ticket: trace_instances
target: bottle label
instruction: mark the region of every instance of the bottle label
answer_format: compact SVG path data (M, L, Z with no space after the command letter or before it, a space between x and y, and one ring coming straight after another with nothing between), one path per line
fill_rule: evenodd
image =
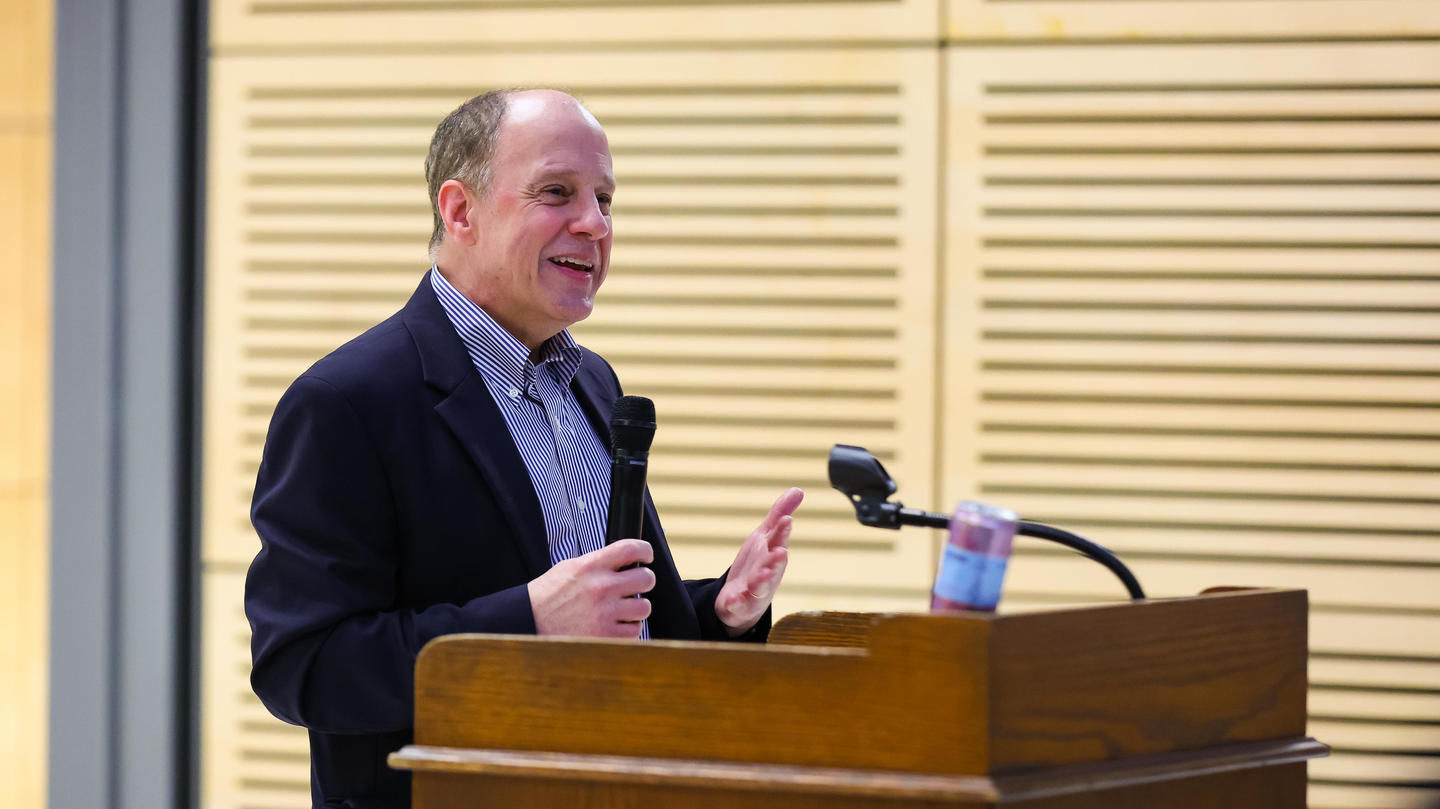
M982 554L947 543L938 571L933 593L934 597L967 608L993 611L999 602L1008 558Z

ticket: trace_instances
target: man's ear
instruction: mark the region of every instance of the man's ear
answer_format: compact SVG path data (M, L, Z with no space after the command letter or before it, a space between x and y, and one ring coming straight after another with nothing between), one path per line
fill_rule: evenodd
M469 189L459 180L451 179L444 182L437 192L437 206L449 239L461 244L473 244L477 234L475 217L476 213L475 198Z

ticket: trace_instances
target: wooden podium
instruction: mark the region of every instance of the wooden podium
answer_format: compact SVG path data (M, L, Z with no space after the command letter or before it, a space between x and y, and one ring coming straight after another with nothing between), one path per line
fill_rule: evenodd
M444 637L426 645L417 663L415 743L390 756L392 766L413 771L415 809L447 807L685 807L808 808L935 807L1304 809L1307 759L1327 754L1326 746L1306 737L1307 598L1305 591L1231 590L1193 597L1014 615L809 613L780 620L768 645L615 641L477 635Z

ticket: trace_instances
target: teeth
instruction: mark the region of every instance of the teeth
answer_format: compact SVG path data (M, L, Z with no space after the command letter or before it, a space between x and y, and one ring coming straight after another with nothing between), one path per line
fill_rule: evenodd
M585 271L590 271L593 267L593 263L582 260L568 257L559 256L549 259L553 262Z

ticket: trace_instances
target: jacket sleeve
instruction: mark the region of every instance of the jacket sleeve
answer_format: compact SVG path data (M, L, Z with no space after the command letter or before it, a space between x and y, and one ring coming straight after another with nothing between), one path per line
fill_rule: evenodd
M400 542L393 499L384 466L362 419L340 391L322 379L305 375L281 399L271 423L252 503L252 520L262 543L246 579L245 608L252 630L252 687L271 713L286 721L326 733L369 733L405 730L413 724L413 665L422 646L435 637L456 632L535 633L527 586L521 584L459 604L443 603L416 609L397 607L397 550Z

